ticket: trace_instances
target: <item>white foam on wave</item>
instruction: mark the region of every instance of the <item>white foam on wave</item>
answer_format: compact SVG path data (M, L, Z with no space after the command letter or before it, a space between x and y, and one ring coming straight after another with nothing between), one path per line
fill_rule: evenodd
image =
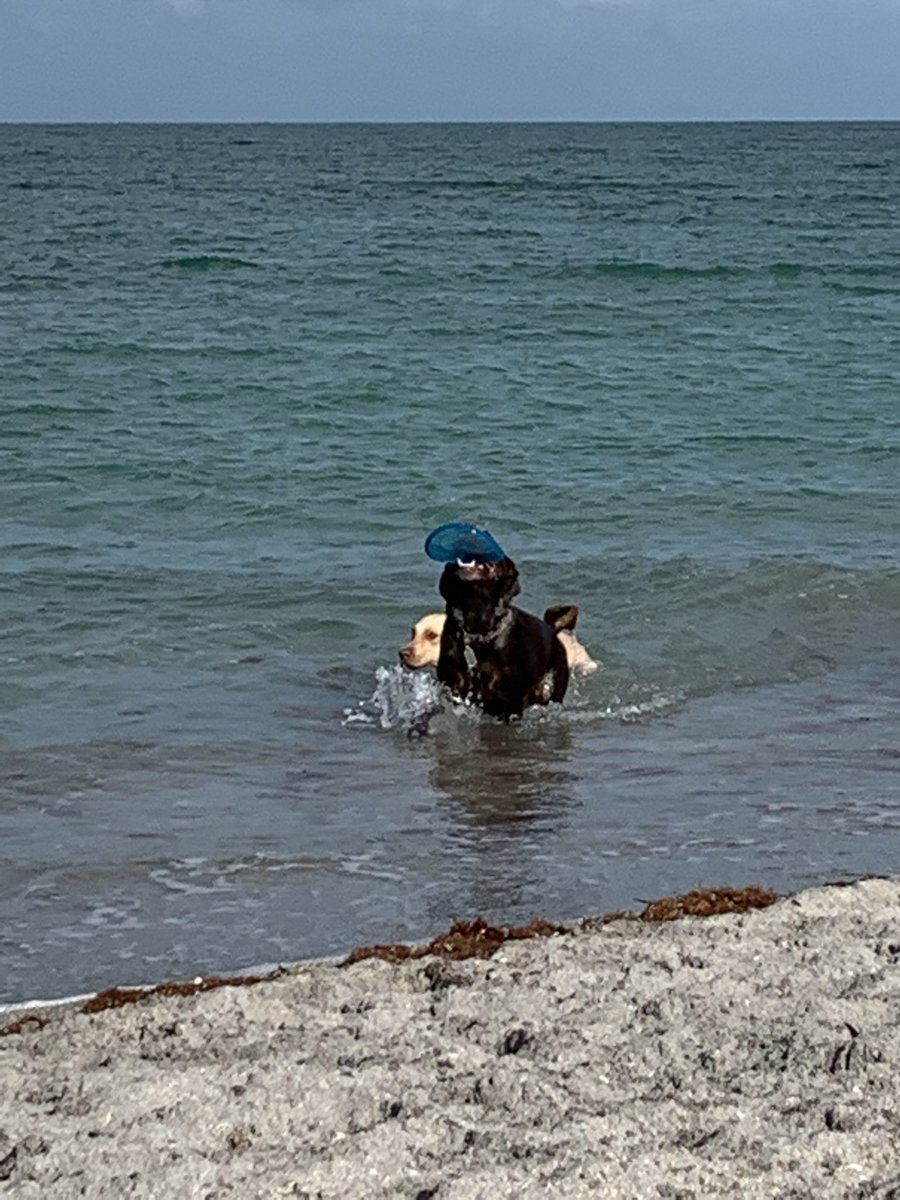
M603 719L614 720L624 723L633 723L642 722L654 717L661 716L684 705L687 700L683 692L674 693L656 692L643 701L624 701L617 697L612 698L600 714Z
M583 687L583 681L573 681L566 698L564 713L567 720L581 724L591 723L597 721L612 721L624 724L641 723L666 715L683 707L687 701L687 694L682 690L647 687L630 689L634 693L630 696L614 691L606 695L598 696L596 687Z

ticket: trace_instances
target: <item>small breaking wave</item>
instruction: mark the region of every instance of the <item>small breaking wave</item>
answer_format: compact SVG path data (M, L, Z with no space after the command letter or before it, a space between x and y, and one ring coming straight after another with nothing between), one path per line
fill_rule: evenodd
M571 719L585 721L591 720L612 721L621 724L644 724L654 718L665 716L682 708L688 702L684 692L676 690L672 692L657 691L643 698L626 699L617 695L610 696L599 708L594 706L570 712Z

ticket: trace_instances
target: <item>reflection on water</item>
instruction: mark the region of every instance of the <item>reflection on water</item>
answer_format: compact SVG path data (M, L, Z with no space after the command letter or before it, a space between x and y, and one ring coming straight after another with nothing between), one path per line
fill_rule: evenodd
M572 749L571 731L561 720L530 721L507 725L482 720L461 722L452 718L437 730L433 739L434 763L429 778L439 797L448 802L449 813L462 831L488 826L516 826L522 823L539 821L545 830L553 829L572 802L572 775L566 753Z
M480 719L462 721L450 714L447 720L438 722L429 746L434 756L429 776L436 808L446 818L448 851L458 863L467 917L476 914L501 922L535 896L535 883L545 875L548 846L565 824L566 816L573 806L575 778L571 768L572 732L556 713L548 713L508 725Z

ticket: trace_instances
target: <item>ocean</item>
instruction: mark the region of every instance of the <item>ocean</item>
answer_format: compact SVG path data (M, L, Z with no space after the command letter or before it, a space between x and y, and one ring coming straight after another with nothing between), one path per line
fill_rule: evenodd
M900 124L0 126L0 618L0 1000L15 1001L333 955L371 941L426 940L458 918L573 920L696 887L758 883L781 890L900 868ZM396 654L418 616L440 607L437 566L422 551L430 528L459 517L487 526L520 568L523 608L577 603L579 636L604 669L573 683L564 705L504 726L446 706L422 738L415 717L436 698L432 678L402 671Z

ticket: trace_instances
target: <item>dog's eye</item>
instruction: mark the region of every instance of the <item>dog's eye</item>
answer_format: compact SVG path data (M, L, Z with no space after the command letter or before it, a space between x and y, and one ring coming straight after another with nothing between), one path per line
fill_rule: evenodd
M435 631L431 630L426 633L426 638L431 641L438 640L439 636Z

